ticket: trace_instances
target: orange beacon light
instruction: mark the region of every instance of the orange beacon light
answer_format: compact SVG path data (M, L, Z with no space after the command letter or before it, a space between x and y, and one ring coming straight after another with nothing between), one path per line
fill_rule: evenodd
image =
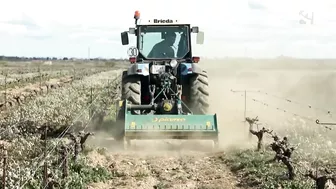
M139 11L135 11L134 15L134 19L138 20L140 17L140 12Z

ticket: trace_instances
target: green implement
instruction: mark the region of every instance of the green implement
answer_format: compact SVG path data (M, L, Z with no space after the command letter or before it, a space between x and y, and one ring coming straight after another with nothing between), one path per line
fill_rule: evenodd
M216 115L133 115L126 112L125 119L125 137L132 139L212 139L217 137L218 133L217 126Z
M218 142L218 136L217 119L216 114L210 115L196 115L192 114L180 115L166 115L145 114L147 115L139 114L141 115L132 114L131 107L135 105L127 105L127 100L119 103L120 109L119 113L124 115L119 117L119 119L123 119L123 137L125 141L135 140L167 139L202 140L213 140L216 146ZM137 105L141 110L141 107L146 108L145 106L152 106L150 105Z

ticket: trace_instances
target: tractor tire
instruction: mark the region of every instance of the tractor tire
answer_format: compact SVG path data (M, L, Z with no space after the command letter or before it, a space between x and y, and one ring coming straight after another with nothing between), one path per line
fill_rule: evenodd
M197 74L195 75L190 78L190 92L189 105L194 114L206 114L208 113L209 105L209 97L208 76L206 71L201 72L203 73Z
M128 100L131 104L140 105L141 103L141 81L139 76L124 76L122 82L122 99L124 100Z

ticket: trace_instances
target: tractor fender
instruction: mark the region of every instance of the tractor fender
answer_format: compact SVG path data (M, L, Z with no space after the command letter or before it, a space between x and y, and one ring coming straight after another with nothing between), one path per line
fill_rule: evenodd
M143 63L140 64L136 63L134 65L133 63L131 67L127 69L127 75L139 75L148 76L149 74L149 64Z
M181 74L183 75L187 75L195 73L198 74L202 73L203 70L202 70L200 66L194 63L181 63Z

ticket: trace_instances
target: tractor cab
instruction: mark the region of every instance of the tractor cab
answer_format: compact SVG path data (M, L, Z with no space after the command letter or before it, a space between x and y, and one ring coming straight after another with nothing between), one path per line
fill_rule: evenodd
M204 32L199 31L199 27L192 27L188 24L179 23L178 20L168 19L158 19L140 20L140 14L137 10L134 15L135 23L135 28L129 28L129 31L125 31L121 33L121 37L122 45L129 45L129 38L128 34L135 35L136 37L136 48L138 52L135 56L130 56L130 62L133 63L149 62L156 61L165 60L169 61L173 59L182 61L190 63L199 61L199 57L193 57L192 55L191 36L192 32L197 34L196 44L203 44L204 40Z

